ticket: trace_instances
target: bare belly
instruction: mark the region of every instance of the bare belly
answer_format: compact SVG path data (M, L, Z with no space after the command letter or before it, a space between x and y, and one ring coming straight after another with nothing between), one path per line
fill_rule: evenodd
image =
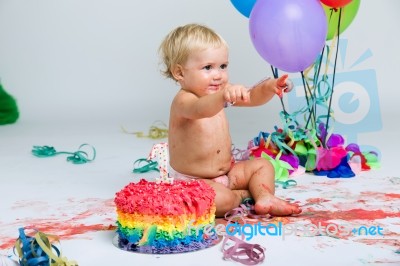
M231 164L231 140L229 132L229 125L222 110L219 114L213 117L193 120L178 118L172 116L170 119L169 143L170 165L176 171L186 175L195 176L202 178L212 178L225 174L230 170Z
M198 157L191 155L187 154L186 156L177 156L184 151L174 150L170 148L170 164L173 169L180 173L201 178L214 178L218 176L224 175L230 171L232 164L232 157L229 149L224 151L224 152L216 150L214 154L210 154L206 156L202 157Z

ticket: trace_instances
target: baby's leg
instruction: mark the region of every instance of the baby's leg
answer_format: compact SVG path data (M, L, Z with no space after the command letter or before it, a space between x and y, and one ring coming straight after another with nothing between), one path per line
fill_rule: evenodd
M299 214L301 210L298 205L289 203L274 196L275 190L274 168L268 161L263 158L257 158L252 160L244 161L236 163L229 173L228 173L231 189L248 189L255 201L255 211L259 214L269 214L277 216L283 216L295 214Z
M243 199L250 197L250 194L248 190L236 190L234 191L220 183L210 180L202 179L211 186L214 190L216 194L215 200L216 208L216 217L224 217L225 213L239 206Z

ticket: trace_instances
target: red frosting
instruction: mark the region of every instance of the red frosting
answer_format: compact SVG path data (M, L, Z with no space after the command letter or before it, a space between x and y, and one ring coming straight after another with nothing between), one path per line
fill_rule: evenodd
M145 215L171 215L194 214L201 216L207 213L214 204L215 192L210 186L203 181L199 180L183 181L176 180L173 184L150 182L143 179L136 183L131 183L126 186L119 192L117 192L114 202L119 210L126 213L139 213Z

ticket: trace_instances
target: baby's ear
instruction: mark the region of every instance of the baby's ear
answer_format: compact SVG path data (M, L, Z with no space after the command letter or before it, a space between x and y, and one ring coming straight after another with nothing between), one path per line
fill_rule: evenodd
M183 67L180 65L176 65L171 68L171 72L175 80L179 81L183 79Z

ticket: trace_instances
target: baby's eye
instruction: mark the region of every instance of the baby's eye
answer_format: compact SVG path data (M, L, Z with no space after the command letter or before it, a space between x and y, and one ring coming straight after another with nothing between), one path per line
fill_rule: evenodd
M228 65L227 64L223 64L219 67L224 70L225 69L227 69Z
M208 65L203 68L206 70L211 70L212 68L212 66L210 65Z

